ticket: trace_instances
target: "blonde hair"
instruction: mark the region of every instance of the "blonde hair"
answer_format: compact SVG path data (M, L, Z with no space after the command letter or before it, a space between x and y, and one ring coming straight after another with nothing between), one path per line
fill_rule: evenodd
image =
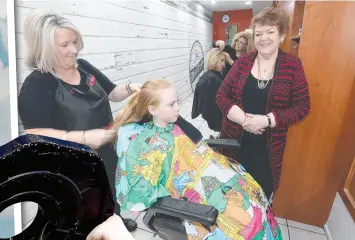
M266 7L268 8L265 8L259 13L252 18L251 25L253 32L255 32L255 26L258 24L263 26L267 25L271 26L275 26L278 28L280 35L286 34L288 30L289 20L289 18L287 14L283 9L271 7Z
M70 29L74 31L77 37L77 49L78 53L82 50L84 46L81 34L79 30L67 19L54 13L47 13L43 12L45 13L34 14L27 17L24 23L24 32L25 40L27 44L27 53L25 57L25 63L28 68L33 71L37 70L43 73L51 73L55 75L55 67L58 63L58 58L56 50L55 41L55 30L59 28L63 28Z
M235 49L236 43L240 38L244 38L246 42L245 49L244 48L244 53L247 53L254 50L253 37L252 30L248 29L246 30L245 30L236 34L232 41L231 46L234 50Z
M225 56L222 51L218 48L213 48L207 53L206 60L206 69L209 70L216 70L219 59L220 61L223 58L225 58Z
M148 107L152 105L157 106L160 104L159 91L165 89L173 87L173 85L170 81L163 79L158 80L150 80L144 83L139 93L134 93L131 97L128 103L122 110L114 120L113 129L118 130L122 126L128 123L133 123L151 119L152 116L149 112Z

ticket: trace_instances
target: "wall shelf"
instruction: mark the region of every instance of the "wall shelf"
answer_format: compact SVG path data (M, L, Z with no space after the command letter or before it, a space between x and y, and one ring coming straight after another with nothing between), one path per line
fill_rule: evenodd
M304 15L305 3L304 1L297 1L293 0L291 1L279 1L274 3L274 6L277 5L277 7L283 9L288 14L290 22L288 27L289 29L285 37L284 41L280 46L281 49L292 54L297 56L302 32L303 19Z
M292 40L298 43L300 42L300 40L301 36L292 36L291 39Z

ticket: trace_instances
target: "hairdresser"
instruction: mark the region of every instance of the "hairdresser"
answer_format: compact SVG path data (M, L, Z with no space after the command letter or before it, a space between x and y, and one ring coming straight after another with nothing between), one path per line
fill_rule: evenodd
M25 61L27 66L32 72L25 80L20 92L18 102L19 113L27 134L38 134L88 145L97 151L103 160L109 180L112 192L115 198L114 175L117 163L117 155L111 143L117 132L106 129L113 119L109 102L119 102L127 98L134 92L140 91L141 84L133 83L117 86L113 83L102 73L87 61L82 59L77 59L78 54L83 48L83 41L79 30L67 19L52 13L43 13L28 17L25 21L25 38L27 45L27 55ZM133 220L123 219L123 223L129 231L135 230L137 225ZM115 213L120 216L120 208L116 201Z

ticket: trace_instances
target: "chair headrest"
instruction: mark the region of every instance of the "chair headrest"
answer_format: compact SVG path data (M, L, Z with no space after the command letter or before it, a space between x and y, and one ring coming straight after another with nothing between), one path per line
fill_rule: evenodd
M35 135L23 135L0 147L0 212L15 203L27 201L37 202L39 206L37 216L31 225L25 231L11 239L37 239L41 236L48 236L48 239L84 239L92 229L112 215L114 211L114 199L112 195L104 165L99 155L94 151L86 146L53 138Z

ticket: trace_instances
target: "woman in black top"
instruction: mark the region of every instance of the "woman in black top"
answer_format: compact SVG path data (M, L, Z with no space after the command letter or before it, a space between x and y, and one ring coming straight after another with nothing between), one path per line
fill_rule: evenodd
M222 114L219 108L216 103L215 97L218 90L223 80L222 72L225 65L226 56L225 52L221 52L219 48L212 48L207 55L206 59L208 71L203 74L199 80L196 86L193 103L191 116L193 120L201 114L202 118L206 120L210 129L219 132L221 131L222 119Z
M247 29L247 30L237 33L233 39L231 45L226 45L224 41L222 40L218 40L212 43L213 47L217 47L224 51L226 54L227 52L226 59L226 65L222 72L223 77L226 77L231 67L238 58L239 57L253 50L254 48L252 38L252 33L251 31Z
M25 20L25 39L28 46L26 60L26 65L33 71L25 80L20 92L18 102L19 113L26 133L42 135L80 143L90 146L98 152L102 158L105 165L112 191L115 198L114 175L117 163L117 156L111 140L115 137L116 131L106 129L113 120L110 103L122 101L136 91L140 91L141 84L134 83L117 86L96 68L83 59L77 59L78 54L83 47L83 42L80 32L69 20L55 14L54 13L34 15ZM137 226L134 221L123 219L128 230L133 231ZM115 214L120 214L119 205L116 204Z

